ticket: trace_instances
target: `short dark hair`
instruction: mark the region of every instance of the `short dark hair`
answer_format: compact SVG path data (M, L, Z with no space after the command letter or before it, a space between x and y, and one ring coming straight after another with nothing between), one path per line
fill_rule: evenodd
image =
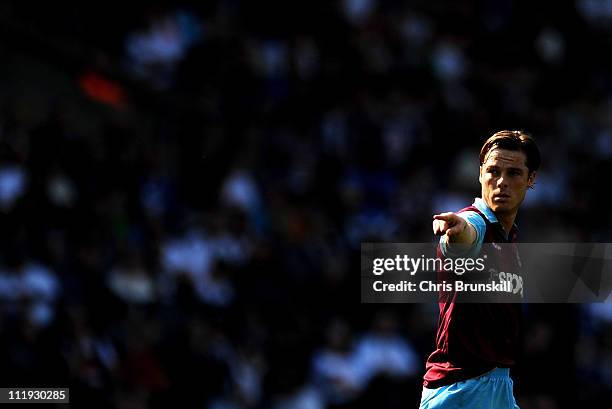
M530 173L538 170L541 163L540 151L532 137L522 131L514 130L502 130L489 137L482 147L480 153L480 165L483 164L489 152L494 149L505 149L513 151L522 151L526 156L526 165Z

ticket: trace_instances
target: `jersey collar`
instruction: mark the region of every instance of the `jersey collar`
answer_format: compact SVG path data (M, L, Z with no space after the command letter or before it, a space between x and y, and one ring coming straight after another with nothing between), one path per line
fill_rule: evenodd
M475 198L473 205L486 217L489 222L493 224L497 223L501 226L497 218L492 210L490 209L482 198ZM518 229L516 223L514 223L510 233L515 233ZM503 226L502 229L503 231Z

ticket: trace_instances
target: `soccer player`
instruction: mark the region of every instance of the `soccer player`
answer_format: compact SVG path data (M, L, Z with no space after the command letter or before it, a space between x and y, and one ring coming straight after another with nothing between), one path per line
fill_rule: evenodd
M513 393L513 383L509 375L509 368L514 365L518 349L521 315L521 304L501 303L471 304L455 302L456 293L439 301L439 316L435 350L427 359L420 409L446 408L495 409L518 408ZM503 130L492 135L481 148L479 181L481 185L481 197L475 199L472 205L455 213L441 213L433 216L433 233L441 236L437 253L443 257L467 253L477 258L483 251L482 243L515 243L517 239L516 215L528 189L533 187L540 162L539 149L531 137L520 131ZM517 251L515 246L505 246L514 249L504 251Z

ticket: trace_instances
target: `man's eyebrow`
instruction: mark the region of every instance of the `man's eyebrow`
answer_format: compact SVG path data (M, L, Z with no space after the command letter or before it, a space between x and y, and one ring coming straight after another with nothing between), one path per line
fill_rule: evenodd
M510 167L504 167L503 165L495 164L490 164L485 166L485 169L499 169L501 168L506 169L512 171L517 171L521 172L524 170L521 168L512 166Z

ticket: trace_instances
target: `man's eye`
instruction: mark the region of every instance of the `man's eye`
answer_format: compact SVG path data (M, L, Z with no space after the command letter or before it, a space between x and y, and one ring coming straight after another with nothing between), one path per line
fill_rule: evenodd
M496 169L490 169L489 172L490 173L493 175L498 175L499 173L500 172Z

